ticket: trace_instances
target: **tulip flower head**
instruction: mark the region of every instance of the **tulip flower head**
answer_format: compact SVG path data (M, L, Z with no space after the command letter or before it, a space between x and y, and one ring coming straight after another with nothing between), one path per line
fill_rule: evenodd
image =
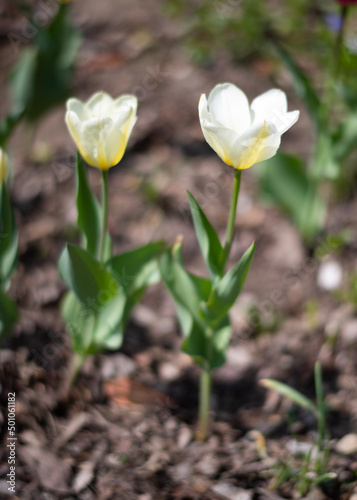
M254 164L273 157L280 145L281 137L298 119L299 111L288 112L286 95L282 90L273 89L255 98L250 105L244 92L234 85L229 83L224 83L216 86L211 92L207 100L205 93L201 97L199 103L199 116L203 135L208 143L225 163L237 169L245 169L250 167Z
M85 161L90 165L103 170L107 170L118 163L122 159L131 133L137 119L137 98L133 95L124 95L114 100L106 92L95 93L86 103L74 98L67 100L67 111L65 120L71 135Z
M0 150L0 187L3 181L6 181L8 174L8 159L7 155L3 149L1 147Z

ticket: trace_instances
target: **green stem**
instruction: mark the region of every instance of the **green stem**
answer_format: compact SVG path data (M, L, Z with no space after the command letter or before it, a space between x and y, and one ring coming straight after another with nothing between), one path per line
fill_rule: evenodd
M209 410L210 410L211 390L211 373L209 370L203 369L201 374L200 381L199 413L199 419L198 428L196 436L197 440L202 442L206 440L209 428L210 415Z
M99 257L100 261L104 261L104 257L106 238L107 229L108 215L108 170L102 170L102 222L100 242L99 249Z
M348 11L348 6L341 6L340 14L341 16L341 23L336 37L335 44L332 54L332 65L330 68L329 77L327 81L327 86L325 92L325 96L324 100L325 104L323 107L322 123L328 123L329 121L331 111L333 106L335 94L335 84L340 72L341 68L342 51L344 35Z
M321 370L321 366L320 362L316 362L314 370L315 386L317 404L318 412L318 441L317 445L318 449L318 462L317 466L319 469L319 455L322 450L324 442L325 436L325 417L326 419L325 410L325 406L323 390L322 374Z
M240 186L241 174L241 170L237 169L236 168L233 188L231 205L230 210L229 217L227 225L226 238L225 246L223 250L222 259L222 274L224 273L227 262L230 252L233 240L236 213Z
M72 388L82 367L85 357L75 352L73 358L72 358L65 386L65 393L67 396L69 392Z

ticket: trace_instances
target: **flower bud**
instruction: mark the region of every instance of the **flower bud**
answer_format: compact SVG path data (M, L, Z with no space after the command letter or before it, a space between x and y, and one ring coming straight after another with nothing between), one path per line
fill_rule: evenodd
M68 129L82 156L89 165L103 170L107 170L118 163L122 159L132 130L137 120L137 98L133 95L124 95L114 100L106 92L95 93L86 103L74 98L67 100L67 111L65 119Z

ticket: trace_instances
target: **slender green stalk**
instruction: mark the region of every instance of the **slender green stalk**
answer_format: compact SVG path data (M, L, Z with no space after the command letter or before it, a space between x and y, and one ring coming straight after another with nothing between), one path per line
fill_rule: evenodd
M233 240L235 220L239 193L241 176L241 170L237 169L236 168L233 188L231 205L230 210L229 217L227 225L226 238L225 246L223 250L222 259L222 273L224 273L227 262L230 252Z
M211 389L211 371L203 369L201 374L200 381L200 388L199 411L199 420L197 433L195 438L199 441L205 441L208 433L209 427L210 416L209 409L210 411Z
M318 440L317 444L318 448L318 456L323 448L325 436L325 417L326 419L325 410L325 406L323 390L322 374L321 370L321 366L320 362L316 362L314 370L315 386L317 404L318 412ZM317 464L317 468L320 468L319 464ZM319 456L318 461L319 463ZM317 471L320 472L320 470Z
M65 386L65 394L67 395L72 388L76 380L80 370L82 367L85 357L75 352L71 361L71 363L67 377L67 378Z
M107 228L108 214L108 170L102 170L102 222L100 242L99 249L99 258L102 262L104 260L104 256L106 239Z

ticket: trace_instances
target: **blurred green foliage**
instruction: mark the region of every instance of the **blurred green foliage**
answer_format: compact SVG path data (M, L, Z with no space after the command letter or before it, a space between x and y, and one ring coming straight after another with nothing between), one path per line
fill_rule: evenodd
M36 23L36 15L29 15L30 9L25 3L21 7L31 19L34 36L29 40L20 55L19 59L10 76L10 85L16 109L21 108L25 109L25 119L33 123L56 105L63 102L69 95L72 76L77 53L81 40L79 32L72 24L70 18L70 3L64 4L60 3L54 16L44 27Z
M194 58L202 62L209 61L216 52L223 48L228 49L235 59L240 59L272 53L267 40L272 38L287 42L300 53L314 54L323 64L329 56L330 49L333 45L333 28L330 23L324 21L326 16L337 12L337 6L333 1L319 0L282 0L278 1L266 0L170 0L164 4L168 16L181 20L184 28L184 39Z
M18 317L17 307L10 297L6 293L10 285L10 280L13 273L17 266L18 239L18 235L13 212L5 181L0 184L0 340L10 332Z

